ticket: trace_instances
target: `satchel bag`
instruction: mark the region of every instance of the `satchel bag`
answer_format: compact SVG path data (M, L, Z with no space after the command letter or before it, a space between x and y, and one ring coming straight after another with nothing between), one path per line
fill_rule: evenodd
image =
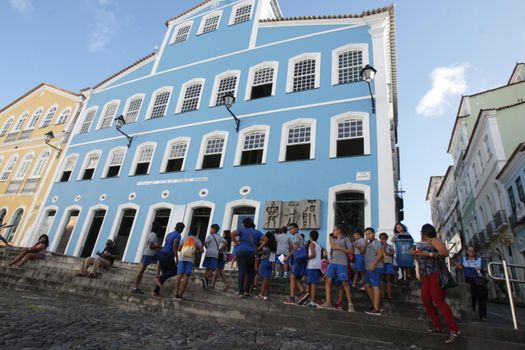
M439 278L439 284L440 288L444 289L456 287L458 285L457 282L451 272L449 271L444 258L437 258L437 266Z

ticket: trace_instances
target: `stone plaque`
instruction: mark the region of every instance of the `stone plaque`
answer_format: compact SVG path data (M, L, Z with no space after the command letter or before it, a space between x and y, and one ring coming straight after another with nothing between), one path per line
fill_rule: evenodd
M291 201L268 201L265 205L265 214L264 229L273 229L283 227L295 222L297 223L300 229L320 229L320 200L312 199L311 200Z

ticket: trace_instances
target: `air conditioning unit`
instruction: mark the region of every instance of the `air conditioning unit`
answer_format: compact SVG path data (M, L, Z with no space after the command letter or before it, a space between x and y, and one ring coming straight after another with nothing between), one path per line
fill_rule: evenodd
M517 220L520 221L524 220L525 218L525 205L523 202L519 201L517 204L516 212Z

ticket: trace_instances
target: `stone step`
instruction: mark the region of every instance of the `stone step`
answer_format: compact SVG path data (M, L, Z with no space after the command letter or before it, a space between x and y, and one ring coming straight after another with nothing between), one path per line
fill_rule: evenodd
M254 305L254 300L237 299L235 309L212 299L176 301L168 298L156 298L134 295L91 286L79 286L65 282L44 281L25 276L6 274L3 270L0 274L0 284L7 288L25 288L56 293L69 293L102 298L120 303L125 303L127 307L166 313L177 312L190 317L203 317L226 321L240 322L258 325L263 324L275 327L284 327L327 334L387 341L403 345L415 345L420 347L440 349L450 348L443 343L445 336L425 333L428 322L384 316L380 317L368 316L361 313L338 312L329 310L313 310L308 308L260 302L256 312L247 305ZM522 348L521 344L525 341L524 333L497 329L483 329L462 325L463 335L453 349L492 349L496 346L511 350ZM502 341L497 339L506 339L514 341Z

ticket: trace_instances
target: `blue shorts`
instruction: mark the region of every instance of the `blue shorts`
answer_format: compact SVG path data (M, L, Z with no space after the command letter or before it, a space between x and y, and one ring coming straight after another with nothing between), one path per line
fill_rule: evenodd
M141 262L142 264L147 266L151 264L154 264L158 262L158 258L156 256L152 256L144 255L143 254Z
M188 276L192 274L193 264L193 263L185 261L179 261L178 268L177 270L178 274L184 274L188 275Z
M321 270L319 269L308 269L306 270L307 278L307 284L312 285L318 285L319 283L319 278L321 275Z
M348 273L348 267L345 265L333 264L329 264L326 276L331 279L333 280L337 280L341 282L348 281L349 278Z
M272 263L267 259L262 259L259 264L258 275L262 278L270 278L272 274Z
M385 263L383 269L382 274L387 275L392 275L394 274L394 270L393 265L392 263Z
M306 264L299 264L297 263L292 265L292 269L291 274L295 275L297 279L298 278L302 278L305 274L306 270Z
M206 257L205 257L204 261L203 262L203 267L213 270L217 270L218 258Z
M224 270L225 265L225 261L223 260L218 260L217 263L217 269L222 270Z
M365 260L363 255L355 255L355 262L356 270L361 273L366 272L365 265Z
M383 269L381 268L376 268L375 270L371 271L366 271L365 276L365 284L371 285L373 287L380 287L380 276Z

